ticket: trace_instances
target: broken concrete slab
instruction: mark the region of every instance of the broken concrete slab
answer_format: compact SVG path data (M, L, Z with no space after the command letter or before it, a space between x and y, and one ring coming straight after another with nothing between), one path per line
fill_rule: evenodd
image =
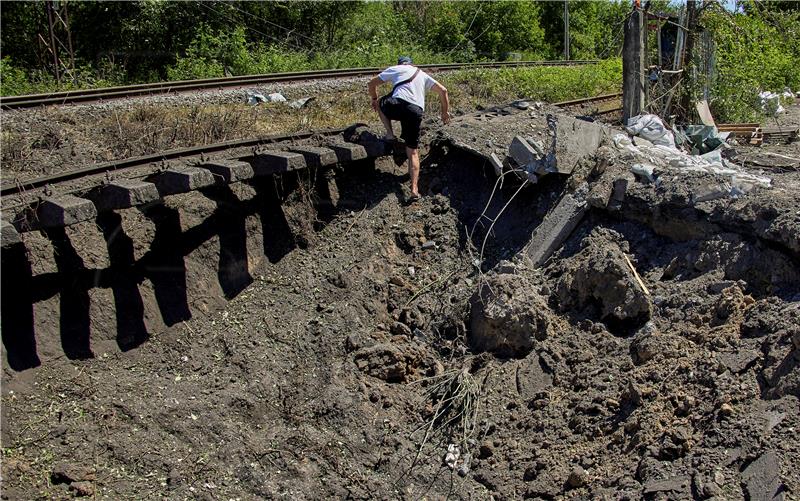
M509 156L516 162L518 166L522 167L539 159L540 155L522 136L515 136L512 140L509 146Z
M122 179L112 181L93 190L86 197L93 201L98 211L103 211L123 209L137 206L152 202L160 199L160 194L155 184L141 180L135 179Z
M367 158L367 153L364 147L360 145L351 143L333 143L328 145L336 154L338 162L343 163L347 163Z
M202 168L194 167L178 167L169 169L152 176L152 180L156 186L160 195L164 196L188 192L212 185L214 184L214 178L210 171Z
M585 199L584 189L573 193L565 194L556 206L533 232L531 239L524 252L535 266L541 266L562 244L569 236L578 224L588 209L588 205Z
M91 200L70 195L61 195L45 199L38 207L37 212L38 223L43 227L48 228L66 226L94 219L97 215L97 209Z
M9 222L4 220L0 220L0 240L2 243L2 248L6 248L23 243L15 227Z
M208 170L220 181L225 184L228 184L253 178L255 173L251 165L247 162L236 160L223 160L221 161L213 161L202 163L198 167Z
M337 157L335 152L330 148L311 146L297 146L290 148L290 151L300 153L305 159L307 166L315 168L333 165L337 163Z
M747 466L742 473L742 480L744 484L748 495L748 499L755 501L770 501L783 500L785 497L782 487L782 482L780 479L780 467L777 454L773 451L768 451Z
M255 173L255 176L263 176L286 172L306 168L306 163L303 155L298 153L273 150L267 150L259 152L250 159L250 163Z
M475 136L475 129L466 125L470 120L464 120L441 127L433 141L444 144L448 144L491 161L491 154L500 151L508 151L516 137L524 140L528 147L523 144L515 144L513 148L518 157L515 161L522 166L529 162L532 154L540 159L546 156L552 156L552 160L542 164L545 171L567 175L571 174L582 158L593 155L605 138L610 138L614 131L606 125L596 122L592 123L566 116L558 116L558 121L550 126L545 116L530 117L528 113L516 111L508 114L486 117L485 122L476 122L487 133L481 137ZM548 146L546 154L536 153L536 144ZM556 138L554 152L552 144Z

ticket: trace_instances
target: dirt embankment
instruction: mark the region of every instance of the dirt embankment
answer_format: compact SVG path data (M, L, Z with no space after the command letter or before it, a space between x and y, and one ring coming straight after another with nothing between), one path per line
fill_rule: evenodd
M539 269L515 258L564 191L628 176L628 166L610 157L581 163L570 180L550 175L513 198L489 236L480 269L474 261L491 222L483 216L494 182L493 168L453 149L435 149L423 164L422 190L429 195L415 205L402 204L402 171L386 160L377 169L336 173L337 205L302 195L302 183L288 186L268 209L207 222L215 211L205 195L177 198L166 204L172 226L146 215L121 215L134 263L150 251L198 286L177 304L189 304L189 312L136 348L121 353L114 343L89 342L94 358L74 361L57 354L66 344L36 337L37 346L52 351L41 368L3 374L3 495L11 499L93 494L106 499L522 498L737 499L796 497L800 491L800 255L796 243L799 175L774 172L774 189L696 204L686 194L709 180L698 175L652 185L635 180L612 205L595 203L559 251ZM42 241L52 256L54 241L97 250L96 264L118 272L102 231L96 242L76 242L78 233ZM163 312L181 312L140 286L145 326L167 324ZM91 296L106 293L106 304L129 304L104 287L64 280L59 267L44 272ZM492 218L518 187L509 182L494 196L485 215ZM58 288L61 309L49 332L82 300ZM232 279L231 300L223 310L200 316ZM223 266L224 248L247 257L267 255L261 262ZM86 317L99 323L104 310L111 326L120 310L100 308ZM237 198L266 196L276 188L236 192ZM154 251L154 231L174 235ZM175 298L167 269L162 299ZM197 246L171 247L194 235Z

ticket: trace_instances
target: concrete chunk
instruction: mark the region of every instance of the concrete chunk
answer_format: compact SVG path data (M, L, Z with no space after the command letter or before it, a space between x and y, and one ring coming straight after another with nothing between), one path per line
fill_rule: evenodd
M205 169L194 167L182 167L167 170L156 175L154 181L159 193L163 196L188 192L214 184L214 179L211 173Z
M526 253L535 266L541 266L556 251L569 236L578 224L586 212L588 207L583 194L577 192L564 195L557 205L534 231L527 248Z
M756 501L771 501L785 498L782 488L782 482L780 478L780 467L777 455L774 451L769 451L758 458L747 466L742 473L742 479L745 484L749 499Z
M495 153L491 153L490 158L490 162L493 168L496 175L498 176L502 175L503 169L503 164L501 160Z
M360 145L351 143L336 143L328 145L336 154L338 162L343 163L351 162L367 158L367 153L364 147Z
M5 248L22 243L21 239L17 231L13 225L9 222L4 220L0 220L0 240L2 243L2 248Z
M247 162L235 160L225 160L221 161L216 161L206 162L198 166L201 168L206 169L214 175L218 183L228 184L252 178L255 174L251 165Z
M97 216L97 210L93 203L89 200L71 195L60 195L62 196L53 197L46 199L38 206L37 212L37 216L39 223L42 227L57 227L66 226L93 219Z
M141 180L131 179L122 179L112 181L92 191L88 196L96 206L98 211L104 211L128 208L152 202L161 198L155 184Z
M251 165L256 176L262 176L302 169L306 167L305 159L301 154L292 152L276 151L263 151L256 154L251 160Z
M300 153L304 158L308 167L322 167L337 164L337 157L335 152L331 149L323 147L307 146L297 146L290 149L290 150L297 153Z
M540 158L537 152L522 136L515 136L512 141L509 147L509 156L521 167L533 162Z

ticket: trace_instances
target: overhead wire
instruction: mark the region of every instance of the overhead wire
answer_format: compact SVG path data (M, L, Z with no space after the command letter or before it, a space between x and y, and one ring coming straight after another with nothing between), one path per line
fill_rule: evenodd
M198 4L211 11L225 18L230 21L235 23L239 21L226 14L208 5L207 2L202 2L201 0ZM276 41L276 42L283 43L284 41L278 38L251 27L244 23L244 27L251 31L259 34ZM289 40L285 41L294 47L293 48L299 51L304 52L308 55L308 51L297 45L293 44Z

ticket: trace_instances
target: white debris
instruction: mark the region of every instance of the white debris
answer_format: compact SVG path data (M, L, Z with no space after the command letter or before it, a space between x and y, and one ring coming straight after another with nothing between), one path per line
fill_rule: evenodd
M647 164L640 164L638 163L631 166L631 172L642 177L647 179L650 182L655 182L654 172L655 170L655 166Z
M246 92L245 99L248 105L256 105L262 102L267 102L267 98L262 94L254 92Z
M626 130L629 134L642 137L656 145L659 145L674 148L675 144L674 137L671 131L667 130L660 118L658 116L650 114L644 114L629 118L627 121Z
M638 146L634 145L629 137L623 134L616 134L613 138L613 142L617 150L624 153L626 160L632 164L631 171L636 174L646 178L652 182L657 182L657 171L705 172L721 177L729 188L729 196L736 197L748 192L757 187L766 188L771 187L771 178L752 174L722 157L720 150L715 150L703 155L690 155L675 148L671 148L659 145L648 146L642 145Z
M786 111L781 104L781 95L779 94L767 91L763 91L758 94L758 97L761 110L768 115L775 116Z
M451 470L455 468L459 458L460 458L460 448L454 444L450 443L448 446L447 452L444 458L444 462Z
M307 97L299 99L298 99L289 103L289 106L295 109L299 109L305 107L308 103L314 99L314 97Z

